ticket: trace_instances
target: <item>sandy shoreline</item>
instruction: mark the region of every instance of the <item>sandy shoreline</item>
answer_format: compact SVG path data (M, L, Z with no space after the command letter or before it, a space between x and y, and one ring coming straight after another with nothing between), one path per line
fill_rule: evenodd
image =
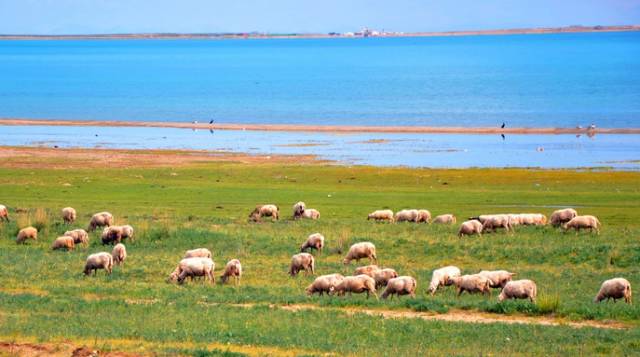
M597 128L592 130L573 128L522 128L476 127L439 127L417 126L377 126L323 125L281 124L248 124L216 123L212 124L204 123L135 121L109 121L93 120L89 121L71 120L45 120L10 118L0 118L0 126L87 126L110 127L142 127L217 130L242 130L265 131L300 132L349 133L413 133L436 134L509 134L536 135L545 134L550 135L563 134L640 134L640 128Z

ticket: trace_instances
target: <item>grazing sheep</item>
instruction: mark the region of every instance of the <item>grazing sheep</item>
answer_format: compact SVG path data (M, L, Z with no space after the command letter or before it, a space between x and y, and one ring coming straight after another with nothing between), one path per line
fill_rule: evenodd
M376 285L376 289L387 285L390 280L398 277L398 273L393 269L389 268L385 268L379 270L375 272L373 277L375 281Z
M37 229L33 227L27 227L20 230L17 236L16 242L17 244L21 244L25 243L27 239L37 240Z
M578 215L577 210L570 208L566 208L564 209L556 210L551 215L549 220L551 225L557 227L563 224L568 222L572 219Z
M199 248L195 249L186 251L184 256L183 259L196 257L205 258L212 258L212 254L208 249L204 248Z
M113 260L112 255L106 252L102 252L98 253L92 254L87 257L84 269L84 274L89 276L92 270L96 276L98 269L104 269L107 274L111 274L113 265Z
M607 280L603 282L600 289L598 293L594 299L594 302L599 302L605 299L608 300L613 299L615 303L618 299L624 298L624 302L631 304L632 302L632 293L631 286L628 280L621 278L612 278L614 279Z
M491 294L490 285L490 280L485 277L475 274L473 275L465 275L458 277L450 277L449 280L457 287L458 295L459 296L466 291L469 293L476 293Z
M313 220L318 220L320 217L320 213L318 210L311 208L309 208L305 210L300 217Z
M73 223L76 219L76 211L74 208L70 207L66 207L62 209L62 216L64 223L68 224Z
M482 229L483 227L481 222L477 220L473 219L475 220L469 220L462 223L460 227L458 232L458 236L461 237L465 235L472 235L476 234L481 236L482 234Z
M498 297L498 301L501 302L507 299L529 299L534 304L536 299L537 293L537 287L534 281L525 279L523 280L509 281L504 287Z
M101 237L103 245L105 244L120 243L124 239L128 238L133 239L133 228L128 225L123 226L114 226L106 227L103 231Z
M223 273L221 276L221 280L224 285L230 277L234 277L235 281L235 285L240 285L240 280L242 273L242 269L241 262L237 259L231 259L226 265Z
M62 236L55 239L52 245L52 250L65 249L68 251L73 250L75 246L74 239L73 237L67 236Z
M547 221L547 217L545 215L538 213L525 213L523 214L518 214L518 224L525 225L532 225L537 226L546 225Z
M563 225L563 229L566 231L572 228L577 232L581 229L589 229L591 233L595 230L596 234L599 234L599 228L602 226L598 219L594 216L588 215L583 216L577 216L572 219L568 222Z
M415 298L415 292L417 287L417 283L415 278L408 276L401 276L389 280L387 284L386 283L386 288L382 295L382 299L386 299L390 294L393 298L393 294L399 297L403 295L409 295L413 298Z
M507 214L507 216L509 216L511 226L513 227L518 226L521 224L521 214Z
M512 277L516 275L516 273L511 273L505 270L489 271L483 270L477 274L485 277L490 280L490 288L503 288L508 282L512 280Z
M511 219L510 215L504 214L497 214L499 215L480 216L482 223L482 232L490 231L495 232L499 228L504 228L507 232L512 230ZM484 216L484 220L482 219Z
M112 256L114 264L119 265L124 265L124 261L126 260L127 254L125 245L121 243L117 243L114 247L112 251Z
M348 276L343 279L333 288L332 293L335 293L339 296L343 296L347 291L351 297L351 293L360 293L367 292L367 299L372 294L378 299L376 292L375 285L375 280L367 275L359 275L357 276Z
M324 244L324 237L322 234L318 233L314 233L314 234L309 235L306 241L301 245L300 252L303 252L308 249L316 249L321 255Z
M293 205L293 218L295 219L301 217L304 212L306 208L306 204L304 202L300 201Z
M103 227L107 226L108 227L112 225L113 225L113 217L111 213L107 212L101 212L93 215L90 221L87 231L90 232L94 231L97 227Z
M344 279L343 275L337 273L333 274L324 275L320 276L314 280L314 282L307 287L306 290L307 295L311 296L312 294L317 293L322 296L325 292L328 294L333 291L338 284Z
M419 213L417 209L405 209L400 211L398 211L395 215L395 219L394 217L395 222L418 222Z
M0 220L4 221L9 222L8 214L8 210L6 206L2 205L0 205Z
M252 221L256 222L260 221L262 217L272 217L272 219L279 220L279 209L276 205L270 204L265 205L260 205L256 206L249 216Z
M306 274L315 274L315 262L314 258L311 254L307 253L300 253L292 256L291 263L289 273L291 276L295 276L302 270L304 270Z
M190 258L182 259L177 267L170 275L168 281L176 281L181 285L188 276L192 281L194 277L204 277L206 282L208 278L213 285L215 282L214 272L215 264L210 258L193 257L195 258Z
M448 286L453 284L450 280L451 277L457 277L461 276L461 272L459 268L455 266L446 266L433 271L432 276L429 287L429 292L432 296L436 294L437 289L441 286Z
M439 215L434 218L433 223L436 224L455 224L456 222L456 217L452 214L442 214L444 215Z
M357 267L354 272L353 276L361 275L362 274L367 275L373 278L376 275L374 274L380 270L382 270L376 265L367 265L369 266L365 266Z
M343 262L345 265L350 264L351 261L354 260L358 261L363 258L368 258L372 261L377 262L376 249L374 244L370 242L361 242L352 245L349 250Z
M423 209L419 209L421 210L418 210L418 217L416 221L418 223L424 222L425 223L431 223L431 213L427 210Z
M87 246L89 242L89 234L83 229L74 229L76 230L66 231L63 235L73 237L75 245L76 244L82 244L85 246Z
M134 241L134 230L132 226L130 225L123 225L122 227L121 225L122 231L122 239L128 238L129 239L132 241Z
M394 220L394 216L393 211L389 210L376 210L368 215L367 220L369 220L373 219L376 221L387 220L385 221L393 222Z

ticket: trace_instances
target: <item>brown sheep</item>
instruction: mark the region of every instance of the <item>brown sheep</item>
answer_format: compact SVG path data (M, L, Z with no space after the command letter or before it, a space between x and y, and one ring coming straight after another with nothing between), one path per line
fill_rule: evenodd
M398 273L393 269L389 268L385 268L379 270L375 272L373 277L376 283L376 289L387 285L390 280L398 277Z
M347 291L351 297L351 293L360 293L367 292L367 299L372 294L378 299L376 292L374 279L366 275L359 275L357 276L350 276L344 277L344 279L333 288L332 293L335 293L339 296L343 296Z
M464 222L463 222L460 227L458 232L458 236L461 237L465 235L471 235L476 234L480 236L482 235L482 223L479 222L481 221L475 220L469 220Z
M112 251L112 255L113 261L115 265L124 265L124 261L125 261L127 257L127 253L125 245L121 243L117 243L114 247Z
M490 280L485 277L476 274L474 275L465 275L458 277L450 277L449 279L457 288L458 293L456 294L459 296L466 291L469 293L476 293L491 294L490 285Z
M564 209L556 210L551 215L549 220L551 225L557 227L562 225L568 222L572 219L578 215L577 210L570 208L566 208Z
M183 255L183 259L195 257L208 258L212 259L212 252L205 248L197 248L195 249L186 251L184 257Z
M600 221L594 216L589 215L577 216L572 219L561 227L566 231L572 228L577 232L581 229L589 229L591 233L595 230L596 234L599 234L601 225Z
M516 275L516 273L511 273L505 270L489 271L483 270L476 275L483 276L490 280L490 288L503 288L508 282L512 280L512 277Z
M350 264L351 261L354 260L358 261L363 258L369 258L373 262L377 262L376 249L374 244L370 242L361 242L352 245L349 250L343 262L346 265Z
M376 275L374 274L380 270L380 268L376 265L367 265L369 266L365 266L357 267L354 272L353 276L361 275L362 274L367 275L373 278Z
M598 303L606 298L607 302L609 299L613 299L614 303L619 299L624 298L625 303L632 304L632 293L631 286L628 280L621 278L613 278L602 283L601 287L598 293L593 301Z
M96 276L98 269L104 269L107 274L111 274L113 265L113 259L110 253L104 252L100 252L88 256L85 265L84 274L89 276L92 270Z
M289 272L290 276L295 276L302 270L304 270L306 274L315 274L315 262L314 258L311 254L307 253L300 253L292 256Z
M373 212L368 215L367 220L371 220L372 219L376 221L385 221L393 222L394 220L394 216L393 211L386 209L388 210L377 210Z
M33 227L27 227L20 230L17 236L16 242L17 244L21 244L25 243L27 239L36 240L37 240L37 229Z
M456 222L456 217L452 214L442 214L444 215L439 215L434 218L433 223L436 224L455 224Z
M69 236L74 238L74 243L77 244L82 244L86 247L88 245L89 241L89 236L87 232L83 229L74 229L76 230L67 231L63 234L66 236Z
M9 222L8 211L7 207L3 205L0 205L0 221L4 221Z
M111 213L107 212L101 212L93 215L90 221L87 231L90 232L94 231L96 228L101 227L108 227L112 225L113 225L113 217Z
M74 208L70 207L66 207L62 209L62 216L64 223L68 224L73 223L76 219L76 211Z
M73 250L75 246L74 239L73 237L67 236L62 236L55 239L52 245L52 250L64 249L68 251Z
M537 287L534 281L524 279L526 280L509 281L504 287L498 297L498 301L501 302L507 299L529 299L534 304L537 296Z
M260 205L256 206L249 216L252 221L256 222L260 221L262 217L272 217L272 219L279 220L279 209L276 205L270 204L265 205Z
M322 234L318 233L314 233L314 234L309 235L306 241L301 245L300 252L303 252L308 249L316 249L321 255L324 245L324 237Z
M226 265L223 273L221 276L221 280L223 284L227 282L230 277L234 277L235 284L236 286L240 284L240 280L242 273L242 269L241 262L237 259L231 259Z
M307 295L311 296L312 294L317 293L322 296L325 292L328 294L333 291L338 284L344 279L343 275L337 273L333 274L324 275L320 276L314 280L314 282L307 287L306 290Z
M448 286L454 284L450 280L451 277L457 277L461 276L461 272L459 268L455 266L445 266L447 267L440 268L433 271L432 276L429 287L429 293L433 296L437 290L441 286Z
M386 299L390 294L392 298L394 294L399 297L403 295L409 295L413 298L415 298L415 292L417 287L417 283L415 278L408 276L401 276L389 280L386 286L386 288L382 295L382 299Z

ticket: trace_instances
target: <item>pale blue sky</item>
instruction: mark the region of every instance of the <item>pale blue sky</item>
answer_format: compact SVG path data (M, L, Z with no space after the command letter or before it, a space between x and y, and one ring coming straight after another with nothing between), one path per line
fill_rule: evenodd
M72 34L95 33L176 32L246 32L253 31L276 32L304 32L354 31L364 26L395 31L433 31L561 26L577 24L597 25L640 24L640 0L379 0L230 0L224 1L208 0L0 0L0 34Z

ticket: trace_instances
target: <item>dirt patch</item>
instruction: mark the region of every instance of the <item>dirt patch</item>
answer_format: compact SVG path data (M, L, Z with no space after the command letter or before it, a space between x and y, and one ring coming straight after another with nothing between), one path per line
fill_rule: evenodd
M218 162L261 163L308 165L313 164L328 163L317 159L312 155L254 155L239 153L208 151L164 150L135 150L113 149L86 149L74 148L70 149L39 147L0 147L0 167L9 168L45 168L60 169L83 168L139 168L162 167L179 167Z
M69 342L40 344L26 343L0 342L0 354L6 353L11 356L42 356L67 357L71 356L76 357L95 357L99 356L118 357L126 357L145 356L145 354L130 353L122 352L104 352L85 346L78 347Z
M631 326L615 321L569 321L557 318L547 317L538 317L518 315L503 315L464 310L450 310L446 313L442 314L427 312L419 312L407 310L366 309L354 307L341 308L325 307L307 304L275 305L272 304L268 306L294 312L306 310L328 310L341 312L349 315L364 314L372 316L379 316L390 319L409 318L417 318L432 321L444 321L483 324L494 323L539 325L550 326L568 326L574 328L579 328L588 327L606 329L627 329ZM255 304L248 304L228 304L236 307L249 308L255 306Z
M307 147L326 146L330 144L326 143L318 143L310 142L308 143L299 143L283 144L275 145L273 146L280 147Z

